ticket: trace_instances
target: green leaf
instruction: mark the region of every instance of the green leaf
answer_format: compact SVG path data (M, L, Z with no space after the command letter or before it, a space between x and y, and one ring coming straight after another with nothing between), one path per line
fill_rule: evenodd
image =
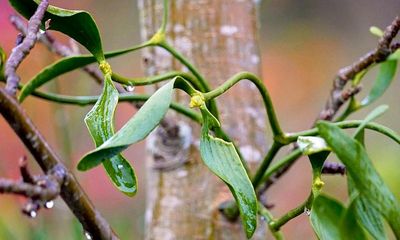
M382 240L387 238L385 233L381 215L371 204L367 198L363 194L353 200L354 210L354 214L361 225L376 239ZM389 107L385 105L381 105L373 110L364 120L355 131L354 137L360 144L364 146L364 140L365 126L370 122L384 113ZM354 182L349 174L347 177L348 183L348 187L349 195L351 198L359 195Z
M75 10L68 10L49 5L49 6L42 21L42 27L46 21L50 19L49 29L59 31L74 39L85 47L94 55L98 62L105 60L103 53L100 34L93 18L88 12ZM9 0L14 9L26 18L28 19L33 15L37 8L39 0Z
M363 240L367 239L366 235L362 228L359 224L357 215L355 213L356 207L356 203L358 198L357 197L351 201L350 205L343 213L342 218L341 216L340 227L341 239Z
M388 57L388 60L400 60L400 49L397 50Z
M341 161L346 165L347 173L351 176L360 195L361 196L366 198L372 206L383 215L391 227L396 237L400 239L400 206L397 200L374 168L366 152L361 144L347 135L339 127L327 122L319 122L317 125L321 136L323 137Z
M382 37L384 34L384 32L379 28L375 26L371 26L369 30L372 34L378 37Z
M312 226L315 232L319 239L324 240L336 240L341 239L341 235L340 231L339 226L340 219L342 215L346 210L342 204L335 200L331 198L324 195L318 195L313 202L310 218Z
M354 199L353 202L354 207L353 211L355 216L357 220L375 239L382 240L387 239L384 228L381 215L372 205L367 198L359 195L358 191L356 190L354 181L348 175L348 184L349 196ZM358 197L355 198L354 197L358 195Z
M366 97L361 101L360 106L360 107L364 107L371 104L372 103L382 96L383 94L387 89L391 83L395 75L397 66L397 61L390 60L392 61L386 61L380 64L380 68L376 79L373 86L370 91L367 97Z
M162 120L168 109L172 100L172 95L175 80L172 80L154 93L131 119L114 135L101 145L94 150L85 155L78 164L78 169L82 171L88 170L100 164L105 160L118 154L131 145L144 139L159 123Z
M219 138L214 137L209 134L209 123L215 123L215 119L209 119L210 116L202 111L205 124L202 126L202 133L200 141L200 151L203 161L208 168L216 175L227 184L235 199L238 205L241 217L246 234L249 239L252 236L256 228L257 222L257 200L254 189L238 154L235 149L233 143L225 141Z
M85 117L85 122L92 137L95 143L96 147L98 147L114 135L113 117L118 101L119 94L112 83L110 75L106 75L105 77L103 93L99 98L95 105ZM103 165L114 184L118 189L129 196L134 195L137 191L137 180L134 172L128 161L120 154L119 154L109 158L109 159L104 160Z
M55 78L70 71L80 68L97 61L92 55L80 55L78 56L66 57L59 60L48 66L42 70L35 76L30 80L27 83L21 90L19 97L19 101L21 102L29 95L33 93L36 89ZM147 45L145 44L142 45L134 46L130 48L105 53L105 58L109 58L124 54L141 48Z
M45 68L30 80L27 83L21 90L19 97L19 101L21 102L29 95L41 86L52 79L54 79L64 73L68 72L72 70L86 65L92 63L96 61L94 57L90 56L73 56L75 57L64 58L50 65Z
M349 208L345 208L341 203L334 199L324 195L320 195L314 199L312 207L310 218L312 226L319 239L324 240L345 240L349 239L362 240L366 239L364 232L356 220L356 216L354 214L354 207L353 201L350 205Z

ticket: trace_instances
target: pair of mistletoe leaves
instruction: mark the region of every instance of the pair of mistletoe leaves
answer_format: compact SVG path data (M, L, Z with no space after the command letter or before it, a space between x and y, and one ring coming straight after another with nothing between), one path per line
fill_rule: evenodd
M322 195L315 196L311 219L312 224L318 236L322 239L341 239L345 236L354 236L358 239L362 239L364 232L341 226L356 226L363 225L374 238L385 239L383 228L380 215L384 217L392 228L396 236L400 237L400 229L399 204L374 169L360 142L351 138L336 126L329 123L322 122L318 124L319 134L327 143L331 149L347 167L349 175L350 190L353 197L350 206L346 208L336 201ZM181 79L174 79L155 92L140 109L118 132L114 133L113 118L118 102L118 93L112 81L110 72L105 71L103 91L95 105L85 118L85 122L97 148L83 157L78 165L78 170L88 170L102 163L112 181L118 189L129 196L133 196L137 191L137 180L133 169L121 153L127 147L144 139L160 122L169 108L172 100L173 89ZM251 182L233 144L224 140L209 134L211 129L220 127L218 120L207 110L203 103L200 107L203 119L203 124L200 142L200 151L203 160L210 170L227 184L236 200L247 237L251 237L256 229L257 221L257 199ZM92 55L83 55L64 58L47 67L25 85L18 98L22 101L39 87L59 75L94 62L104 64L106 58L113 57L138 49L134 47L104 54L102 47L100 35L95 22L89 13L82 11L75 11L49 6L43 20L43 29L46 21L50 20L49 29L59 31L74 39L88 49ZM368 97L360 102L354 100L347 110L348 114L368 105L380 97L390 84L394 75L399 57L398 51L386 62L382 63L378 78ZM9 0L12 6L26 18L30 18L34 13L40 1L36 0ZM325 158L314 161L312 156L310 160L319 172ZM355 81L359 81L365 72L356 77ZM337 224L337 219L341 219L341 224ZM350 229L346 233L343 229Z

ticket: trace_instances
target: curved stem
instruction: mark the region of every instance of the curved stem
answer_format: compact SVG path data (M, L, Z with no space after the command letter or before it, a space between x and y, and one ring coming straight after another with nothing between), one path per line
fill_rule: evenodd
M259 185L260 185L262 177L272 161L275 156L282 146L280 143L274 142L263 160L260 166L257 170L252 180L252 183L255 190Z
M116 82L126 85L131 86L141 86L153 84L163 81L171 79L178 76L183 78L191 83L194 87L195 88L201 91L204 91L196 78L189 74L184 72L176 71L172 71L166 73L155 76L145 77L133 78L129 78L125 77L113 72L112 75L112 79Z
M166 50L185 66L189 69L189 70L198 80L200 85L203 92L207 92L211 90L206 80L195 67L191 64L189 60L187 59L173 47L164 40L161 41L156 43L157 46L161 47ZM217 109L217 106L215 101L210 101L209 106L211 112L218 120L219 118L219 113Z
M270 212L264 205L259 202L258 205L258 211L261 216L266 220L268 228L270 228L272 234L276 240L283 240L284 238L284 236L282 232L278 230L279 231L276 231L270 227L270 223L272 223L274 218L273 219L273 215Z
M210 100L215 98L219 96L228 90L237 83L242 80L246 79L250 81L255 84L259 91L262 97L268 117L271 128L274 135L275 139L284 138L284 135L276 116L272 102L269 94L264 84L258 77L253 74L249 72L240 72L229 79L224 83L215 89L211 91L204 94L205 100Z
M306 201L304 202L299 206L291 210L284 215L280 218L270 223L270 228L274 230L275 231L279 231L281 227L282 226L292 219L300 215L305 212L305 209L311 209L311 206L314 198L312 193L310 193L310 194Z
M377 123L371 122L364 127L367 129L369 129L380 133L390 138L396 142L400 144L400 137L396 132L389 128ZM298 136L313 136L318 135L318 130L317 128L313 128L311 129L299 132L286 134L285 141L286 139L289 143L297 141ZM362 120L347 120L349 121L338 122L333 124L343 129L351 128L355 128L357 127L365 121Z

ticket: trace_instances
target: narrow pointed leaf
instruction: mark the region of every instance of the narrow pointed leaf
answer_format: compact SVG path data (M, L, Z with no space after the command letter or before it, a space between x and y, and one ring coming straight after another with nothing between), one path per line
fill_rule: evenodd
M61 75L76 69L81 68L89 64L96 62L96 59L91 55L80 55L78 56L66 57L59 60L48 66L42 70L30 80L27 83L21 90L19 97L19 101L22 102L24 99L38 88L48 82L56 78ZM146 45L140 45L129 48L118 50L111 52L105 53L105 58L110 58L124 54L141 48Z
M391 227L396 237L400 239L400 205L393 194L376 171L363 147L360 143L349 136L346 133L336 126L330 123L325 122L321 122L317 124L320 134L326 141L338 157L346 166L347 172L351 177L360 196L365 197L376 210L382 214Z
M174 84L174 81L170 81L154 93L131 119L114 135L101 145L94 150L85 155L78 164L78 169L82 171L88 170L98 165L107 159L116 156L131 145L144 139L159 123L162 120L168 109L172 100L172 96Z
M357 196L359 197L353 199L354 213L357 220L375 239L382 240L387 239L386 236L382 220L382 216L372 205L367 198L363 195L360 196L350 175L347 175L348 185L348 190L350 198ZM381 105L373 110L363 121L356 130L354 134L354 138L364 147L365 131L365 126L370 122L384 113L388 109L388 105Z
M389 60L391 61L386 61L380 64L380 68L376 79L373 86L370 91L367 97L365 97L361 102L359 107L363 107L369 105L375 101L380 97L382 96L389 86L394 78L396 71L397 65L397 61L393 60Z
M49 29L59 31L74 39L81 44L91 52L99 62L105 59L104 58L100 35L98 29L94 20L88 12L76 10L68 10L49 5L49 6L42 21L44 27L46 21L50 20L49 25ZM9 1L15 10L28 19L33 15L37 8L39 0L9 0Z
M105 77L103 93L99 98L95 105L85 117L85 122L95 143L96 147L98 147L114 135L113 117L118 101L119 94L112 83L110 75L106 75ZM137 191L137 181L136 176L129 162L120 154L119 154L104 160L103 165L105 167L106 171L114 184L118 189L129 196L134 195Z
M205 105L200 108L204 119L200 141L200 151L202 159L206 166L216 175L227 184L237 203L242 221L247 237L250 238L253 234L256 228L257 222L257 200L253 186L249 178L238 154L232 142L227 142L219 138L209 135L210 127L219 127L220 123L216 119L207 109Z

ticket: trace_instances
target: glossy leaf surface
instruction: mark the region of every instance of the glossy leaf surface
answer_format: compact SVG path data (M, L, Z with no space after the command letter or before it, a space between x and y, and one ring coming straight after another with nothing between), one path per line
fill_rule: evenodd
M103 92L92 109L85 117L85 122L92 137L95 143L96 147L98 147L114 135L113 117L118 101L119 94L112 83L110 75L106 75L105 79ZM119 190L130 196L134 195L137 191L137 180L134 171L129 163L120 153L103 161L103 165L114 184Z
M49 5L49 6L42 21L43 27L45 22L49 20L49 29L58 31L63 33L74 39L81 44L94 55L98 62L104 60L104 58L101 41L100 34L93 18L88 12L76 10L68 10ZM35 12L40 1L36 0L9 0L14 9L26 18L29 19Z
M400 206L397 200L376 171L363 147L360 143L349 136L346 133L336 126L330 123L325 122L321 122L317 124L320 134L326 141L338 157L345 165L348 173L354 181L357 190L361 196L366 198L373 207L383 215L391 227L396 237L400 239Z
M131 119L114 135L101 145L94 150L85 155L78 164L78 169L82 171L88 170L98 165L107 159L116 155L117 155L131 145L144 139L161 121L169 108L172 98L173 89L175 81L171 81L156 91L145 103Z
M202 110L204 122L200 143L200 151L203 161L208 168L216 175L227 184L235 199L238 206L245 231L248 238L252 237L257 225L257 200L254 189L238 154L235 149L233 143L225 141L219 138L214 137L209 134L209 124L217 124L215 119L207 114L204 110Z

